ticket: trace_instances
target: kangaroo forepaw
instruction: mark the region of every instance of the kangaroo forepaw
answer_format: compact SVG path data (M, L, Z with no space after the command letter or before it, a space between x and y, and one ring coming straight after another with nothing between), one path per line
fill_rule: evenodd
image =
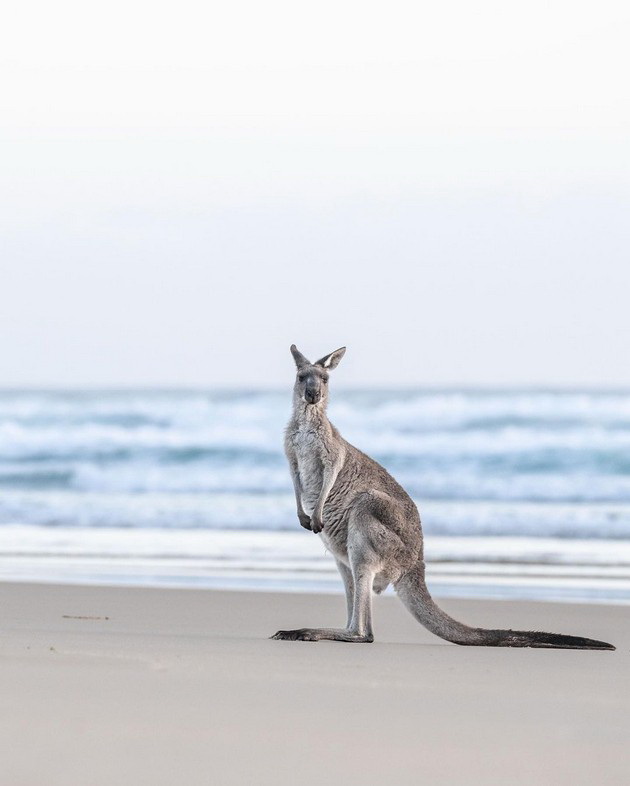
M303 527L308 530L312 530L311 523L311 519L308 515L304 514L298 514L299 521L302 527Z

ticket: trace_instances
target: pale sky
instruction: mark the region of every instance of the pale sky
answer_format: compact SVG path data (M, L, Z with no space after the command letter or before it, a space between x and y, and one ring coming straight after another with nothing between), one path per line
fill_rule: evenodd
M0 386L248 385L281 387L291 381L290 343L314 358L345 344L349 352L337 372L339 385L630 385L630 101L628 97L630 6L625 2L325 2L113 2L101 5L62 1L15 3L0 31L1 101L0 148Z

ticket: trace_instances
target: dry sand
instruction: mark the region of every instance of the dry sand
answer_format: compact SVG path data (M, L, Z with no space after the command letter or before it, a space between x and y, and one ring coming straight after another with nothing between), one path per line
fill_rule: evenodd
M371 645L269 641L267 637L279 628L338 624L344 615L343 597L239 592L2 584L0 779L1 786L145 786L193 786L197 784L545 784L630 784L630 611L627 607L446 600L441 604L453 615L473 624L557 631L600 638L617 644L617 652L598 652L462 648L439 640L416 624L395 597L375 600L377 642Z

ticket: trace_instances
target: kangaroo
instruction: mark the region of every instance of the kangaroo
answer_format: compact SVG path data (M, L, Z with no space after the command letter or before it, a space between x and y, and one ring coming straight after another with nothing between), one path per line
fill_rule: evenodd
M426 586L421 523L416 505L407 493L381 465L345 440L327 417L329 372L337 367L345 352L343 346L312 364L293 344L291 350L297 369L293 395L293 413L286 430L285 446L295 493L298 520L303 527L319 535L334 557L345 587L347 606L346 628L303 629L276 632L272 639L310 641L326 640L369 643L374 641L372 625L372 592L380 593L391 584L411 614L433 634L458 645L614 650L614 645L592 639L551 633L485 629L468 626L452 618L435 604Z

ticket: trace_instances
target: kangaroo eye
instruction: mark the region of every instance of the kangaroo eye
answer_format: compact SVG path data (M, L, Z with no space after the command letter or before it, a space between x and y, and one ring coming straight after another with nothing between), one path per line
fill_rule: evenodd
M328 383L328 379L329 378L325 377L323 378L322 379L323 383L326 384Z

